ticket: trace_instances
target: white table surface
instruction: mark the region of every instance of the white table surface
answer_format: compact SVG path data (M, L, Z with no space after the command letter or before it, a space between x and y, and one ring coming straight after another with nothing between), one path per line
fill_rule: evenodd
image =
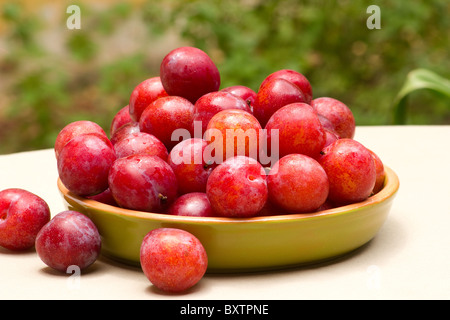
M0 247L0 299L193 299L223 299L274 299L293 300L316 299L450 299L450 126L383 126L367 127L361 126L356 129L355 138L378 154L384 162L398 174L400 181L400 188L386 222L374 239L361 249L338 260L323 264L277 271L237 274L208 274L194 287L182 295L164 294L155 289L146 278L141 269L120 264L102 257L77 279L73 275L56 272L44 265L33 249L23 252L12 252ZM57 172L53 149L0 155L0 190L13 187L23 188L38 195L46 200L54 215L66 209L56 186Z

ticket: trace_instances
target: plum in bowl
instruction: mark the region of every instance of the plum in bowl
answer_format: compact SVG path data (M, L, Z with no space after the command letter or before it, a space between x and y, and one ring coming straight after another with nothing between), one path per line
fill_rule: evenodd
M125 209L71 194L58 178L58 187L68 209L78 211L88 216L96 224L102 239L102 252L105 256L127 264L139 266L139 251L143 239L148 232L156 228L169 227L183 229L193 234L202 242L208 255L208 273L233 272L247 272L290 267L326 261L346 254L362 246L373 239L386 220L399 187L399 179L395 172L386 166L386 176L383 188L377 193L361 202L312 213L290 214L277 214L247 218L201 217L177 216L160 213L152 213Z

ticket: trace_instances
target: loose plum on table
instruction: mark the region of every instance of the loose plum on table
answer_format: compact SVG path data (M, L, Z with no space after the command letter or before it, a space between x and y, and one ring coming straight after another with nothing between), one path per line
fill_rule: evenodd
M84 270L95 262L100 255L101 247L101 240L100 235L96 226L88 217L77 211L68 210L59 213L50 220L39 232L37 236L35 245L37 254L44 263L55 270L66 272L69 266L77 266L80 270Z
M150 231L144 238L140 250L140 261L143 272L151 283L160 290L167 292L182 292L192 287L200 281L207 270L208 260L207 254L200 240L190 233L181 229L169 228L160 228Z
M0 191L0 246L12 250L24 250L34 247L36 236L40 230L51 218L49 205L42 198L31 192L20 188L11 188Z

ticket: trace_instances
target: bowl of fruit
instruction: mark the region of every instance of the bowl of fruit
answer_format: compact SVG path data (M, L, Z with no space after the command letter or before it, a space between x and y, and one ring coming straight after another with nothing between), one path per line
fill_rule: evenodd
M311 85L301 73L291 70L279 70L266 77L256 92L245 86L236 86L220 89L220 76L217 68L205 52L193 47L181 47L170 52L161 63L160 75L143 81L132 90L129 104L118 111L111 124L109 135L97 124L88 120L70 123L60 131L55 143L55 151L59 176L57 185L68 209L83 213L95 223L102 238L102 254L128 264L139 265L141 244L150 231L161 228L183 229L194 235L204 246L208 259L208 272L241 272L282 268L314 263L335 258L363 246L375 236L386 220L399 186L399 180L395 172L383 163L375 153L354 139L355 123L351 110L343 102L328 97L312 98Z

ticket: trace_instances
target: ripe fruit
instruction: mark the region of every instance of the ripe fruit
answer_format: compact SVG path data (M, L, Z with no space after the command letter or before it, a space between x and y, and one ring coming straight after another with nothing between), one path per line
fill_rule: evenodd
M266 126L267 134L268 146L272 146L272 141L274 134L278 133L279 147L279 156L282 157L288 154L297 153L304 154L314 158L318 156L326 141L326 134L318 117L310 105L303 103L294 103L285 106L276 111L269 120Z
M78 212L69 210L59 213L54 217L41 229L36 238L36 250L40 258L45 264L54 269L65 273L68 267L73 265L78 266L81 270L85 269L94 263L100 254L101 246L101 239L98 231L94 223L86 216Z
M237 156L228 159L215 168L208 179L206 192L214 212L223 217L251 217L257 215L260 210L264 207L268 196L268 192L265 172L263 168L255 159L243 156Z
M144 238L140 250L140 261L143 272L152 284L159 289L168 292L181 292L190 288L196 284L201 280L207 269L208 261L207 254L201 242L195 236L188 232L180 229L170 228L161 228L150 231Z
M176 177L171 167L163 160L156 156L141 154L137 154L116 160L111 167L108 180L110 189L114 198L119 206L129 209L152 212L163 212L175 199L177 195L177 182Z
M235 109L231 109L221 111L214 115L209 122L205 134L205 140L209 141L209 149L214 152L215 163L219 163L231 157L240 155L250 157L257 159L260 152L260 137L262 129L258 121L253 115L246 111Z
M193 119L194 105L184 98L175 96L169 96L160 98L151 103L143 112L140 118L139 123L140 131L152 134L162 142L166 147L169 150L179 142L172 138L173 132L177 129L183 129L190 130Z
M195 103L198 98L207 93L219 90L220 84L220 76L219 71L214 63L208 55L203 51L194 47L180 47L169 52L164 58L160 66L160 76L162 84L167 93L172 96L180 96L188 99L191 103Z
M145 80L136 86L132 92L130 97L129 104L129 113L132 120L138 122L142 113L148 105L157 99L163 97L168 96L167 92L164 89L160 77L152 77Z
M195 137L199 138L203 137L209 122L214 115L221 111L231 109L238 109L246 111L251 113L251 108L242 98L235 95L229 92L223 91L216 91L204 95L198 99L194 106L194 113L192 126L191 131ZM201 128L202 130L198 135L195 129L196 122L201 122ZM201 132L201 136L197 136L200 134Z
M291 82L301 89L305 97L305 102L309 104L312 100L312 87L308 79L302 74L296 71L288 69L283 69L274 72L265 78L260 87L261 87L267 82L273 79L277 78L281 78L287 80Z
M130 118L129 107L128 105L119 110L114 116L110 126L110 137L113 137L118 130L123 126L132 122L134 121Z
M163 143L153 135L143 132L136 132L128 135L116 143L114 146L117 158L125 157L136 154L146 154L153 155L157 156L166 161L168 157L168 153L167 149Z
M193 138L184 140L176 145L171 151L167 161L173 170L177 178L179 195L192 192L206 192L206 184L209 176L215 166L211 158L206 154L205 156L205 150L208 144L205 140L197 138Z
M373 191L373 195L377 193L383 188L386 174L383 163L379 156L373 151L369 149L368 149L374 159L376 171L376 179Z
M253 108L253 113L260 123L263 128L273 114L282 107L289 104L297 102L307 102L303 92L293 83L284 79L279 78L275 78L268 81L261 86L257 94Z
M268 188L269 192L269 199L275 204L291 213L296 213L313 212L323 205L327 199L329 190L329 185L327 176L324 170L318 162L312 158L301 154L290 154L281 158L272 168L270 173L267 177Z
M132 134L140 132L140 130L139 123L137 122L132 121L132 122L127 123L122 126L115 131L111 136L110 140L113 145L115 145L118 141L127 136L130 134Z
M68 190L80 196L90 196L98 194L104 191L108 188L108 173L112 164L116 159L115 151L112 144L107 138L103 138L95 134L84 134L75 137L67 143L61 151L58 158L57 165L59 176L62 182Z
M336 141L324 149L318 160L327 174L330 183L329 200L337 204L347 204L362 201L368 198L372 194L376 179L376 170L374 161L370 152L360 143L352 139L344 138Z
M24 250L33 247L35 242L36 237L39 231L50 219L50 209L46 202L38 196L28 191L17 188L11 188L0 191L0 246L12 250Z
M108 187L108 189L101 193L97 195L86 197L89 199L97 201L101 203L108 204L106 205L118 206L117 203L112 195L111 191Z
M256 92L250 88L246 86L240 85L234 85L236 86L232 86L224 88L220 91L223 91L231 93L241 98L252 108L256 98Z
M213 210L206 194L202 192L193 192L191 193L187 193L183 195L176 199L174 203L170 207L167 213L171 215L183 216L206 217L210 217L214 216Z
M97 134L102 137L107 138L105 131L96 123L91 121L85 120L78 121L72 122L67 125L59 132L55 141L54 149L56 158L58 159L60 153L64 146L72 139L77 136L84 134Z
M328 119L334 126L334 130L340 138L353 138L355 133L355 120L353 114L349 108L345 104L338 100L332 98L326 97L320 97L322 98L317 98L312 101L311 104L318 114Z

